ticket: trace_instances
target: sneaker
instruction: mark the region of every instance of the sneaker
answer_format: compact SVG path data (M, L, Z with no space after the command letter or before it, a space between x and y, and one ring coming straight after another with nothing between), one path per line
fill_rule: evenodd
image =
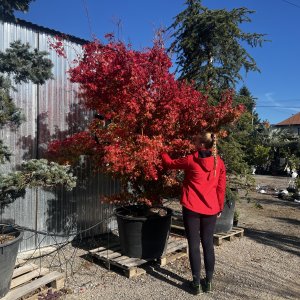
M205 293L211 293L213 292L212 283L212 282L207 280L206 278L204 282L204 287L203 289Z
M190 288L192 292L192 294L197 295L202 294L203 292L200 284L201 283L197 284L192 281L191 281L189 285Z

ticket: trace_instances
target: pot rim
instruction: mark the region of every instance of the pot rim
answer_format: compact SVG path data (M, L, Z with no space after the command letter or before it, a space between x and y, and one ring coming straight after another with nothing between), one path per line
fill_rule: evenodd
M145 207L145 205L142 205L139 204L135 205L129 205L118 207L114 209L114 214L118 217L120 217L124 219L131 220L141 221L145 221L152 218L156 218L158 217L157 215L150 216L146 217L140 216L137 217L133 216L126 216L121 213L120 210L124 209L131 207ZM151 208L159 208L163 209L168 212L167 213L165 216L160 216L159 215L159 218L170 217L173 215L173 211L171 208L162 206L154 206Z
M0 244L0 248L3 248L15 243L19 241L20 240L22 240L24 232L22 230L18 229L15 227L11 225L10 225L14 230L15 232L16 230L17 235L14 239L4 243ZM0 226L3 225L9 225L7 224L1 223Z

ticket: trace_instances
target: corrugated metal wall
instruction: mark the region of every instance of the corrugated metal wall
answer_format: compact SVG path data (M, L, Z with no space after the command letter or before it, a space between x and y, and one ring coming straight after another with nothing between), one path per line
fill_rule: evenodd
M27 119L17 131L6 130L0 130L0 138L9 146L13 156L10 163L5 165L0 165L0 171L4 172L10 169L15 169L23 160L33 158L41 158L50 140L64 137L68 134L83 129L89 118L83 111L78 109L78 100L76 96L77 86L69 81L66 73L70 62L81 50L81 46L75 42L65 41L68 60L58 57L56 53L49 48L49 39L53 39L54 34L49 30L44 31L37 26L33 28L18 24L0 21L0 50L4 51L13 41L20 40L25 43L29 43L32 47L49 52L49 57L54 64L53 72L54 78L43 85L38 86L32 83L17 85L17 91L12 94L17 105L21 107ZM78 171L78 186L71 193L62 190L48 191L43 189L35 190L28 190L24 199L18 199L0 213L0 221L10 220L11 222L37 230L58 233L76 233L91 227L102 220L102 224L89 231L86 235L92 235L105 232L110 224L105 220L111 215L112 207L100 204L100 197L104 194L111 194L118 191L118 183L101 175L92 175L89 165L83 164ZM65 238L55 238L43 235L37 235L26 232L21 246L21 250L35 249L37 247L51 245L65 240ZM89 174L86 179L85 174Z

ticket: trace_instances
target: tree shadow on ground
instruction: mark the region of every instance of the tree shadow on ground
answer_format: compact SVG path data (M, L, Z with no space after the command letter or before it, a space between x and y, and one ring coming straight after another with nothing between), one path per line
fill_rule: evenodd
M147 267L147 274L148 274L159 280L163 281L173 286L183 290L187 292L190 292L189 283L189 281L185 278L175 273L161 267L156 263L153 263Z
M297 219L288 218L278 217L274 217L274 219L276 219L285 223L292 224L290 225L300 226L300 219L299 220ZM300 234L300 227L299 228L299 236Z
M246 236L262 244L274 247L283 251L285 251L295 255L300 256L300 238L295 236L291 236L284 234L268 231L261 230L250 228L246 228L245 231L245 236Z
M280 206L287 206L296 208L300 208L300 204L293 201L295 200L291 199L293 200L287 200L281 199L274 195L272 199L264 197L267 196L270 197L270 195L265 195L265 196L259 195L256 197L251 196L250 200L246 197L240 197L240 199L244 201L249 201L247 202L252 203L255 201L263 205L271 205L269 204Z

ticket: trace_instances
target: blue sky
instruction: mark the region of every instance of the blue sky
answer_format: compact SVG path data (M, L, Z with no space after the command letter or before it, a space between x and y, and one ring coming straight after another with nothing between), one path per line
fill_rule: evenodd
M244 83L249 89L257 102L256 110L262 120L268 120L273 124L281 121L300 111L300 0L202 0L203 5L211 9L231 9L239 7L245 7L256 12L251 15L252 22L244 24L242 28L247 32L254 32L267 34L266 38L271 41L266 43L260 48L246 48L256 61L262 73L252 72L244 77ZM105 33L113 32L126 42L131 43L136 50L152 45L153 37L156 29L162 26L168 27L176 15L184 9L184 0L153 0L149 1L133 0L37 0L31 4L29 13L17 13L18 17L40 25L89 40L94 36L102 39Z

